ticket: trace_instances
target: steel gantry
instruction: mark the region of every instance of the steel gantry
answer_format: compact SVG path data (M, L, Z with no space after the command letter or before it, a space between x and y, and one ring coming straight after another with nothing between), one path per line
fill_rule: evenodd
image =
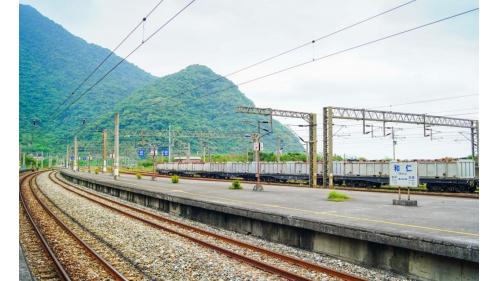
M359 120L363 122L363 133L366 127L365 121L373 121L382 122L385 136L386 123L402 123L419 125L423 125L423 130L424 136L428 136L427 131L429 130L428 126L438 126L464 128L472 130L470 139L471 143L472 156L478 163L479 147L479 121L471 119L453 118L449 117L423 114L362 109L339 107L323 107L323 120L324 124L323 131L323 141L324 145L323 150L324 159L327 164L323 166L323 186L327 188L327 181L325 180L328 176L328 187L333 187L333 118L342 119Z
M268 108L261 108L240 106L236 108L236 112L243 113L261 115L269 116L271 123L273 116L293 118L299 118L304 120L308 122L309 132L309 140L308 144L309 148L309 179L310 177L309 186L312 187L317 187L317 174L318 170L317 159L317 115L314 113L310 113L293 111L283 110Z

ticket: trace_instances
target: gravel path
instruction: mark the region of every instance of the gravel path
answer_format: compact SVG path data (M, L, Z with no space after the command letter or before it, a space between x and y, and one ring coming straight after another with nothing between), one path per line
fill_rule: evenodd
M122 255L132 262L133 266L150 277L145 279L168 280L282 280L280 278L244 264L201 246L179 236L155 229L135 220L130 219L71 193L52 183L48 178L48 173L44 173L37 178L41 191L69 217L96 235Z
M100 193L88 188L82 187L87 191L91 192L97 195L106 197L119 202L155 213L170 219L198 227L199 228L249 243L277 252L293 256L331 268L365 278L369 280L380 280L397 281L414 280L391 272L373 268L368 268L360 266L325 255L304 250L295 248L281 244L271 242L251 236L213 227L208 225L193 221L177 216L162 212L123 200L119 198L102 193ZM314 276L305 274L310 278L323 280L328 277L322 275ZM297 272L305 273L302 270ZM195 232L193 235L197 235Z

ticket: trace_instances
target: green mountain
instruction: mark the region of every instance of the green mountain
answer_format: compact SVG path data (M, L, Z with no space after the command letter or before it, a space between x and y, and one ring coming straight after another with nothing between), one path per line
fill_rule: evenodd
M79 135L81 149L98 151L101 145L99 130L108 129L111 148L114 112L120 112L122 136L120 140L126 153L133 154L137 146L145 146L144 142L166 145L166 131L170 125L174 134L174 152L184 150L189 142L192 154L201 153L203 146L208 153L242 153L251 147L249 138L244 136L256 131L257 120L268 120L262 116L235 113L235 106L250 106L254 105L232 82L216 74L207 67L199 65L190 66L180 72L160 78L154 77L136 66L125 61L77 103L57 115L56 109L107 54L111 51L87 42L73 35L29 6L20 5L20 143L25 151L47 151L63 153L75 134ZM298 140L291 131L278 122L273 121L273 133L264 138L264 150L275 151L281 141L284 151L304 151ZM84 86L71 97L75 98L122 58L112 55L108 61ZM156 133L152 135L139 136L142 130ZM165 132L164 136L158 136L159 131ZM269 129L268 124L263 124L262 128Z
M136 147L148 143L158 145L167 145L167 130L170 125L174 141L174 152L184 155L188 142L191 149L191 153L201 155L205 146L206 153L244 153L251 148L251 140L248 136L257 131L257 120L268 121L264 116L243 114L234 112L237 106L254 106L253 102L249 99L230 81L215 73L206 66L198 65L192 65L179 72L158 79L154 82L138 90L122 101L114 108L114 112L120 112L120 126L124 131L121 141ZM286 151L303 151L302 147L295 136L289 130L277 121L273 121L272 132L263 138L264 150L269 151L276 151L279 144ZM109 115L91 128L108 128L112 131L113 119ZM262 129L270 130L269 124L261 124ZM163 130L163 134L150 135L149 131L157 132Z
M90 119L100 112L107 111L114 107L117 101L129 96L134 90L147 84L156 78L136 66L125 61L105 79L76 104L56 118L51 118L57 107L111 51L84 40L71 34L58 24L45 17L32 7L25 5L20 5L19 18L19 86L20 142L26 151L34 151L47 150L56 143L66 143L82 123L84 119ZM90 86L106 71L122 59L118 56L112 55L99 71L79 90L72 97L76 97Z

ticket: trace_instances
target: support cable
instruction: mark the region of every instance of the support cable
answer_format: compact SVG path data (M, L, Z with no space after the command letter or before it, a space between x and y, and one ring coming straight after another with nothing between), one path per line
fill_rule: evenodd
M239 73L262 64L293 52L303 48L310 45L313 45L313 48L318 41L328 38L341 32L349 29L376 18L393 11L415 2L417 0L411 0L413 1L406 2L390 9L386 10L382 12L359 21L355 23L351 24L329 33L320 37L301 44L292 48L261 60L257 61L257 62L241 68L231 72L227 74L214 79L209 80L187 91L180 93L182 94L189 93L211 83L217 82L222 79L226 79ZM312 61L314 61L314 49Z
M83 84L87 82L93 74L95 74L98 69L114 54L118 48L120 48L125 41L142 25L143 25L146 20L158 7L164 0L160 0L140 22L122 39L119 43L92 71L70 94L63 102L58 105L54 111L54 113L56 113L58 109L68 101L75 93L77 91L83 86ZM144 28L143 31L144 33Z
M85 95L89 92L103 80L115 69L147 42L172 21L186 9L197 0L192 0L175 14L171 17L162 25L157 29L137 46L128 54L124 57L116 64L109 70L99 79L95 83L82 93L74 100L61 111L56 116L58 116L68 109L77 102Z

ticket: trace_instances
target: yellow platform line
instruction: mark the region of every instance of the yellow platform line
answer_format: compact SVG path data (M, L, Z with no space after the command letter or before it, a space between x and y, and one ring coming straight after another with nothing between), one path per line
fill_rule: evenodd
M178 192L198 196L196 197L201 197L219 200L228 201L245 205L251 204L250 205L276 208L280 209L297 211L307 213L318 215L328 216L368 222L399 226L411 228L430 230L440 232L456 234L464 235L469 236L479 237L479 234L453 230L431 227L409 224L395 222L391 221L375 219L360 217L338 214L334 211L316 211L283 206L279 205L262 203L258 203L250 201L245 201L223 197L210 195L207 195L180 190L175 190L175 192Z
M270 207L280 209L297 211L307 213L318 215L335 217L368 222L375 223L406 227L411 228L421 229L454 234L469 236L479 237L479 233L474 233L431 227L409 224L395 222L391 221L374 219L361 217L351 216L333 213L330 213L336 211L316 211L283 206L279 205L262 203L258 203L250 201L246 201L223 197L211 195L207 195L180 190L176 189L177 190L169 190L167 191L183 193L200 197L232 202L241 204L246 205L250 204L255 206ZM144 188L143 187L136 185L140 188Z

